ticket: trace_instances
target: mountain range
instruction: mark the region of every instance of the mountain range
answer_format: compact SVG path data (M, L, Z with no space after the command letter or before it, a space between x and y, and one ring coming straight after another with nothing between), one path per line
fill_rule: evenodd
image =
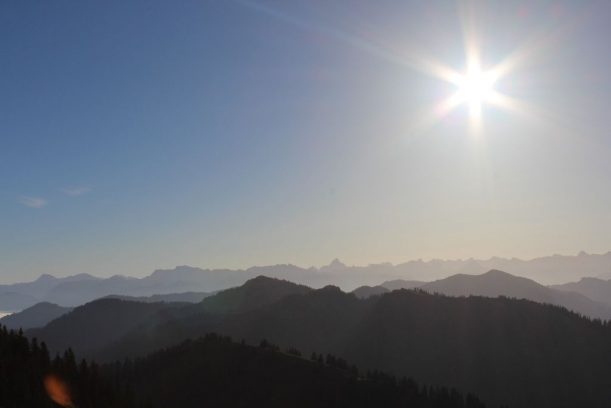
M105 299L84 305L52 322L43 329L28 331L27 335L44 340L54 352L71 345L79 355L106 361L141 356L215 331L254 344L265 338L283 348L294 347L306 354L325 352L354 362L365 370L380 369L399 376L408 375L432 385L446 385L474 392L491 405L508 404L513 407L543 407L606 406L611 396L609 366L611 362L611 325L584 318L561 307L505 297L453 297L428 293L423 290L398 290L363 299L332 286L315 289L276 279L258 277L239 287L220 292L195 304L147 303ZM504 284L513 277L494 271L481 278L482 283L497 279ZM531 288L530 282L521 282L525 287Z
M597 302L576 291L561 290L544 286L530 279L519 277L497 270L492 270L480 275L472 275L460 274L421 285L419 289L432 293L437 293L452 296L475 296L496 297L503 296L512 298L532 300L536 302L561 306L585 316L607 320L611 318L611 305L601 302Z
M345 290L352 290L362 285L375 286L382 281L421 281L428 282L457 274L480 274L493 269L502 270L513 275L527 277L543 284L561 284L587 277L611 277L611 251L604 254L587 254L582 252L576 256L565 256L557 255L526 260L500 258L496 257L485 260L435 260L427 261L417 260L395 265L386 263L363 266L348 266L336 259L328 265L318 268L302 268L291 264L253 267L243 270L217 269L202 269L183 265L170 270L158 270L143 278L136 278L117 275L109 278L100 278L85 274L61 278L45 275L32 282L0 285L0 311L19 311L44 301L67 307L74 307L96 299L111 295L142 297L175 293L196 292L210 293L240 285L248 280L260 275L284 279L316 288L334 284ZM387 282L387 289L397 289Z
M446 408L485 408L484 404L472 394L463 395L456 390L443 387L421 386L412 379L402 378L398 381L393 376L380 372L359 372L358 368L342 359L332 355L313 354L307 358L294 348L282 351L275 345L264 340L257 346L236 343L227 337L210 334L155 353L145 358L100 366L94 362L82 360L78 364L74 354L69 349L54 358L50 356L44 344L34 339L30 341L19 333L0 328L0 407L43 408L69 407L92 408L164 408L175 407L192 408L204 406L223 407L346 407L362 408L379 407Z
M490 297L505 296L561 306L589 317L604 319L611 319L611 306L608 302L611 297L611 282L594 278L585 278L578 282L547 287L529 279L514 276L504 272L493 270L480 275L459 274L431 282L397 280L387 281L375 286L362 286L351 292L361 299L389 292L398 288L420 289L433 293L437 293L453 296L467 296L474 295ZM41 302L21 312L0 318L0 322L10 328L20 327L26 329L43 327L51 321L70 311L73 307L66 307L47 302ZM112 295L106 296L107 299L118 299L127 301L151 303L165 302L170 303L197 303L213 294L204 292L186 292L161 295L142 296Z
M351 292L360 298L364 298L385 293L398 289L419 289L424 291L452 296L474 296L497 297L501 296L519 299L525 299L537 302L561 306L586 316L606 320L611 319L611 305L600 299L611 299L611 291L603 285L608 282L592 278L583 279L577 284L571 284L546 287L530 279L511 275L502 271L492 270L479 275L459 274L431 282L396 280L384 282L376 286L362 286ZM592 300L584 292L597 297L598 301Z

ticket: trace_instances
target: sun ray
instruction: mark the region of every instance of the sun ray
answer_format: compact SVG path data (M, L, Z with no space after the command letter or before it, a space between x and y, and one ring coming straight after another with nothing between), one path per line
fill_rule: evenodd
M477 28L477 8L472 1L463 1L459 3L458 16L461 22L465 57L464 70L457 70L428 56L414 43L402 43L400 47L384 42L346 32L340 29L313 23L284 12L277 8L262 4L255 0L234 0L239 4L305 30L318 32L336 40L387 61L441 80L456 87L456 91L422 112L413 119L410 128L411 132L432 126L463 104L467 106L469 132L479 135L483 130L485 105L489 105L498 109L540 120L550 116L543 114L533 106L503 93L495 88L496 83L530 63L553 43L557 43L566 32L576 27L579 22L584 20L578 16L554 31L542 31L531 38L528 44L517 48L495 65L485 65L482 53L480 38Z

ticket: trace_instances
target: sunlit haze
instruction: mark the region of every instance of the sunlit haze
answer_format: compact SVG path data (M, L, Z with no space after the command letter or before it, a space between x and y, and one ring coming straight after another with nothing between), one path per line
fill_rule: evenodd
M75 274L146 276L156 269L185 265L216 269L290 263L305 267L325 265L337 257L350 266L425 259L486 259L492 256L530 258L555 254L604 253L611 250L611 144L608 115L611 108L610 39L611 4L604 2L528 2L312 1L290 2L257 0L181 2L135 0L126 2L9 1L0 3L0 93L0 281L13 282L33 279L44 273L65 276Z

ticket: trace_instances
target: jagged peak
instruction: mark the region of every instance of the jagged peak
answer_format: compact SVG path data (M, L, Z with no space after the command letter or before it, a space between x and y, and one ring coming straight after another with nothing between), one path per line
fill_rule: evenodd
M337 258L334 258L327 267L332 268L342 268L347 266Z

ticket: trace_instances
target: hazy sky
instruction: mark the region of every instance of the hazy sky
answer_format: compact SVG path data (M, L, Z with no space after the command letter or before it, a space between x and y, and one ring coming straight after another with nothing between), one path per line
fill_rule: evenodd
M11 0L0 2L0 281L25 280L46 272L61 275L77 273L145 275L156 268L185 264L206 267L237 267L288 262L306 266L324 264L337 257L352 265L412 259L505 256L529 257L554 253L603 252L611 249L611 138L609 131L611 104L611 5L604 3L502 1L464 7L452 2L363 1L202 1L35 1ZM519 113L484 105L482 131L476 136L469 130L469 109L463 105L444 117L427 123L422 118L456 87L418 69L414 63L425 57L461 71L465 68L464 9L472 10L468 25L477 32L484 66L493 66L515 51L529 50L519 64L496 84L497 89L524 103L525 111Z

